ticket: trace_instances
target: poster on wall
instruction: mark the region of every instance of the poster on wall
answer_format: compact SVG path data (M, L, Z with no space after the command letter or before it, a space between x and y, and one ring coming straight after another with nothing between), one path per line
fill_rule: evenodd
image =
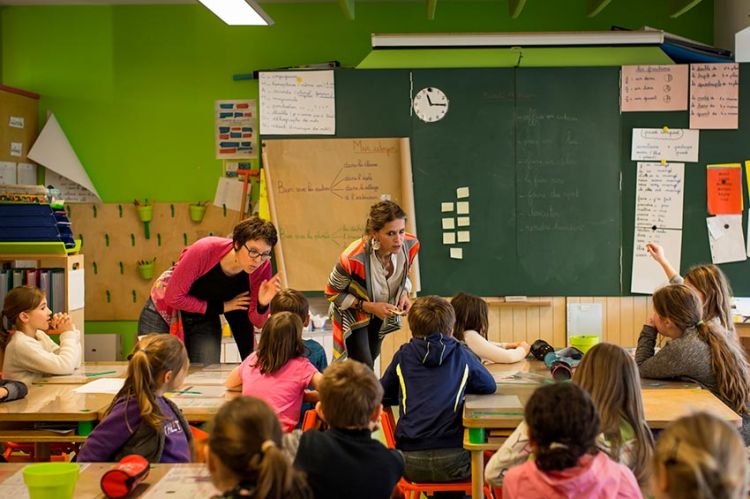
M261 133L265 135L335 135L335 92L333 71L278 71L276 72L261 72L259 80L260 110L260 119Z
M215 105L215 127L216 159L257 159L256 136L256 100L216 100Z

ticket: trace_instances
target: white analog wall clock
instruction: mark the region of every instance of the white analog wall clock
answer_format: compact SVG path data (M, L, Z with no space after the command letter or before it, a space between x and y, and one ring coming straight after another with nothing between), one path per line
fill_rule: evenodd
M413 99L413 108L418 118L425 122L429 123L438 121L444 118L448 111L449 103L449 99L443 91L435 87L426 87L419 91Z

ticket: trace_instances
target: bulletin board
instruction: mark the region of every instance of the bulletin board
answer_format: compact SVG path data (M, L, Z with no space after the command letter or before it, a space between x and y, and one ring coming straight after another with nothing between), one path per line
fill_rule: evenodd
M82 203L67 206L74 236L83 240L81 252L85 255L85 288L86 320L105 321L133 321L138 319L140 312L148 297L153 280L177 261L183 249L197 240L209 235L229 237L239 219L239 212L209 205L201 222L193 222L189 217L189 203L153 203L153 219L150 223L150 238L146 240L143 222L139 221L134 204L100 204ZM149 279L141 278L136 261L155 258L153 276Z
M38 132L38 115L39 95L21 90L0 85L0 161L27 162L27 154L33 144ZM20 155L11 155L11 147L13 143L20 144Z

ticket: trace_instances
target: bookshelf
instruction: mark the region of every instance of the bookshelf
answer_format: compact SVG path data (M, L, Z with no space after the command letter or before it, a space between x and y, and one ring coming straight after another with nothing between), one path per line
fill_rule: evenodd
M5 286L9 289L14 288L13 274L19 272L23 275L23 284L27 283L27 271L37 271L36 283L41 289L41 271L50 270L50 279L53 274L61 275L61 278L55 278L58 287L52 289L52 297L48 296L48 301L53 312L68 312L71 316L75 325L81 332L82 352L84 345L84 254L74 253L80 245L69 252L65 250L63 243L0 243L0 267L3 271L10 271L10 284L0 283L0 294ZM61 300L56 299L53 293L62 291L65 297ZM4 272L3 277L8 275Z

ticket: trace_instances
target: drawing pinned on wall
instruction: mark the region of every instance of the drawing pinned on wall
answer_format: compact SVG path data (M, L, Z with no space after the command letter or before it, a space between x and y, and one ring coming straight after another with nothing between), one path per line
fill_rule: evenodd
M739 63L720 63L718 64L690 64L690 129L738 129L739 101Z
M673 129L666 127L662 128L633 128L632 133L631 161L661 161L698 162L699 142L699 131L687 129Z
M639 111L682 111L688 109L688 65L629 65L621 67L621 99L620 108L622 112Z
M215 125L216 159L234 159L257 158L256 139L256 100L216 100L215 105Z
M712 258L712 263L717 264L739 261L743 261L747 259L747 254L742 227L742 215L717 215L706 219L707 223L708 235Z
M741 179L742 175L740 162L733 164L719 164L707 165L707 179L706 183L707 189L708 213L713 215L730 214L742 214L743 208L742 184Z

